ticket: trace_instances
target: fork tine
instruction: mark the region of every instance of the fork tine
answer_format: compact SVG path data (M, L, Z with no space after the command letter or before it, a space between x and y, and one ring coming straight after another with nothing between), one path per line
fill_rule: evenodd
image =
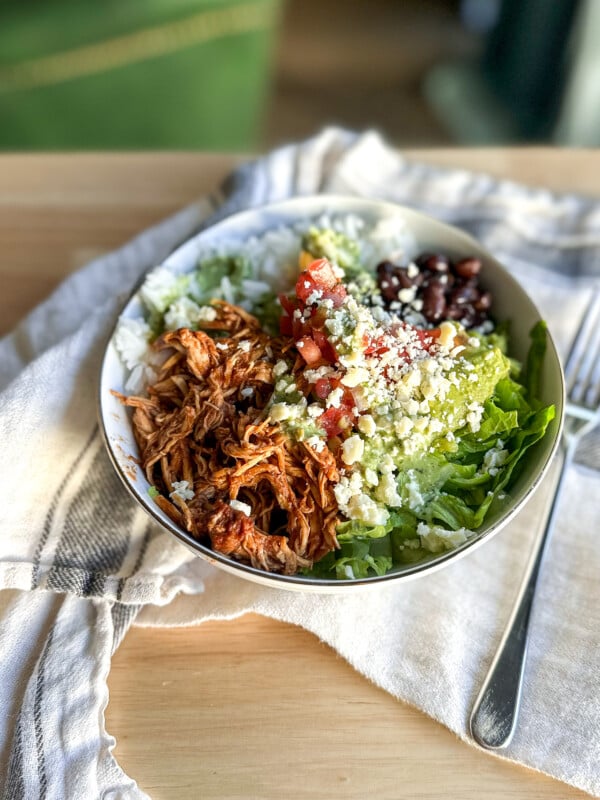
M600 405L600 331L597 336L594 350L595 354L595 363L593 364L584 401L589 407L596 408Z
M572 350L565 369L565 376L569 398L571 402L592 407L596 406L600 385L600 293L595 292L583 316L580 328L575 338Z

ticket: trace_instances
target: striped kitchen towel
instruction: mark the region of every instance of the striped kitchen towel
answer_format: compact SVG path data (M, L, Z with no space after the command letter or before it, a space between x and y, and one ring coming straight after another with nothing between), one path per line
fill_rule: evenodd
M172 625L236 616L251 611L304 626L330 644L358 670L390 693L419 707L466 739L468 714L506 620L544 498L538 495L506 531L467 557L424 580L411 582L400 592L385 587L350 597L303 595L263 588L222 572L196 558L135 506L111 467L98 432L95 400L100 357L122 302L141 275L197 230L235 211L297 195L327 192L377 197L413 206L470 231L510 267L535 299L564 353L600 275L600 202L573 196L560 196L456 170L444 170L407 161L375 135L329 129L309 141L284 147L235 171L216 197L204 199L70 277L0 344L0 475L5 494L0 521L0 670L0 782L6 798L143 798L145 793L119 767L111 753L114 742L103 723L111 656L131 624ZM521 726L505 755L600 796L600 704L596 686L600 667L600 552L590 534L600 517L597 439L593 439L567 478L570 503L563 511L547 559L536 605Z

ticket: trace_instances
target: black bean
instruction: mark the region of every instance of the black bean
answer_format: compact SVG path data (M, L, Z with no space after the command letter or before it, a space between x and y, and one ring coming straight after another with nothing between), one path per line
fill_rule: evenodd
M388 280L380 283L380 288L381 294L384 300L389 303L396 301L398 299L398 295L399 287Z
M467 283L458 284L457 284L450 293L449 302L454 305L464 305L468 303L471 303L478 299L480 294L478 289L474 286Z
M484 312L489 310L491 306L492 302L492 294L488 291L484 291L477 300L475 300L473 304L475 309L479 312Z
M443 285L438 282L432 282L423 290L423 305L422 312L427 321L436 323L441 320L445 313L446 308L446 304Z
M450 303L446 307L446 318L454 320L461 320L465 313L465 307Z
M424 268L434 273L445 273L449 271L450 267L449 258L442 254L423 253L414 261L419 267Z
M422 272L420 270L417 274L410 278L413 286L420 287L424 285L426 275Z
M393 280L396 268L389 260L379 263L376 269L377 273L377 280L380 291L384 301L391 302L397 299L398 289L398 280Z
M385 279L392 274L395 267L390 261L383 261L377 265L376 270L378 278Z
M463 259L455 263L454 270L458 276L466 279L473 278L478 275L482 266L481 260L472 257Z
M412 279L408 276L408 272L406 267L398 267L395 273L395 277L399 280L399 288L405 288L403 289L411 288L414 284Z
M454 286L456 282L456 277L450 272L444 276L446 280L445 285L446 292L449 292Z
M457 318L465 328L471 328L478 324L479 316L471 304L461 307L461 316Z
M391 303L398 303L398 312L402 317L409 306L399 303L400 290L416 289L416 297L423 302L422 313L429 324L435 325L445 318L459 321L466 329L478 326L488 319L488 312L492 304L492 294L479 288L479 275L482 265L480 259L473 257L464 258L455 263L442 253L424 252L414 260L420 271L415 276L409 276L409 268L394 263L388 260L381 262L377 267L377 280L385 307L389 308Z

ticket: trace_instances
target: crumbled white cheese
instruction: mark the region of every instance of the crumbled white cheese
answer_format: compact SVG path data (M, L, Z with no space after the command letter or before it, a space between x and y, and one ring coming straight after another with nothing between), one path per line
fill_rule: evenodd
M321 378L328 377L336 371L332 367L325 365L322 366L314 369L305 370L304 375L306 379L309 383L314 383Z
M362 367L351 367L341 380L342 384L348 387L353 388L368 381L370 376L369 371Z
M311 294L307 296L306 301L306 305L312 305L318 302L323 296L323 291L321 290L315 289Z
M374 418L369 414L365 414L360 417L358 423L358 427L361 432L367 436L371 437L376 433L377 427Z
M379 467L379 471L383 474L394 472L397 468L390 454L386 453L381 460Z
M455 531L446 530L438 526L431 526L421 522L417 525L417 533L419 536L423 547L433 553L437 553L446 550L451 550L464 543L469 537L473 535L472 531L462 528Z
M410 479L406 484L406 489L408 493L408 502L410 509L415 510L424 504L424 498L422 494L414 472L414 470L409 471Z
M330 392L325 402L327 407L339 408L341 404L341 400L343 399L344 393L341 388L337 387Z
M443 321L439 327L440 333L437 341L440 346L449 349L453 346L456 333L456 328L450 321Z
M403 303L411 303L415 299L416 293L416 287L411 287L409 288L401 289L398 293L399 300Z
M240 512L244 514L249 517L252 511L251 506L243 502L233 499L235 500L231 500L229 504L231 508Z
M428 430L430 433L435 434L440 433L444 429L444 425L440 419L433 417L431 417L429 421Z
M376 471L368 467L365 471L365 482L369 485L373 487L377 486L379 482L379 478Z
M430 420L428 416L418 417L414 422L414 430L419 433L423 433L427 428L429 424Z
M324 439L316 435L313 435L306 440L306 443L317 452L322 452L326 445L326 443Z
M407 415L413 416L417 414L419 410L419 402L412 398L403 403L403 408Z
M352 491L349 486L347 479L342 478L340 482L334 486L334 493L338 505L343 512L346 509L352 496Z
M394 422L394 429L397 435L401 438L408 436L414 427L414 422L407 416L403 416Z
M384 507L380 506L367 495L363 493L355 496L351 498L348 506L348 516L352 519L358 519L368 524L377 525L383 525L389 520L389 513Z
M407 390L412 390L420 386L422 379L422 375L420 369L416 367L414 367L404 374L401 379L402 383Z
M466 421L473 433L479 431L481 424L481 420L484 410L482 405L474 402L467 406L468 412L466 416Z
M280 422L289 418L290 416L290 406L285 403L275 403L270 407L269 415L272 420L276 422Z
M483 472L487 472L493 476L497 474L499 467L503 466L509 455L509 451L502 448L502 444L501 440L498 440L497 446L487 451L484 456L482 467Z
M281 376L288 371L288 367L287 363L283 360L278 360L276 364L274 365L273 370L273 374L276 378Z
M401 507L403 503L398 491L395 479L391 473L387 473L381 477L376 493L377 499L391 507Z
M354 434L344 441L342 448L342 460L345 464L350 466L361 459L364 453L364 442L358 435Z

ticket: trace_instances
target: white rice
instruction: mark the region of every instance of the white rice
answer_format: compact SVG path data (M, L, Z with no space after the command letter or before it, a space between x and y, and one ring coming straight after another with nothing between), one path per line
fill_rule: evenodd
M164 317L165 326L167 330L176 330L182 327L192 327L198 324L201 320L208 321L216 319L216 312L211 306L199 306L195 301L188 297L184 296L172 302Z
M243 296L237 303L251 312L255 302L269 290L278 293L290 291L294 286L298 273L298 261L302 237L311 227L330 228L347 236L358 243L360 251L360 262L371 271L384 259L396 260L400 263L408 263L416 255L416 243L401 216L386 217L370 224L357 215L332 215L324 214L316 218L301 220L293 225L274 228L259 236L250 237L241 246L238 240L222 241L199 254L198 262L217 256L243 256L249 261L252 276L243 280L238 288ZM187 287L186 279L176 275L167 267L159 266L149 273L139 292L140 301L151 312L163 314L167 330L194 326L210 309L183 295ZM139 392L156 377L157 360L149 346L152 331L143 319L120 319L113 342L127 368L132 371L124 390L133 393ZM211 292L212 297L232 303L236 302L236 288L227 276ZM200 299L201 293L191 280L188 292Z
M177 291L179 280L177 276L169 270L165 268L158 268L151 271L146 278L139 292L140 299L149 310L164 313L168 308L171 298Z

